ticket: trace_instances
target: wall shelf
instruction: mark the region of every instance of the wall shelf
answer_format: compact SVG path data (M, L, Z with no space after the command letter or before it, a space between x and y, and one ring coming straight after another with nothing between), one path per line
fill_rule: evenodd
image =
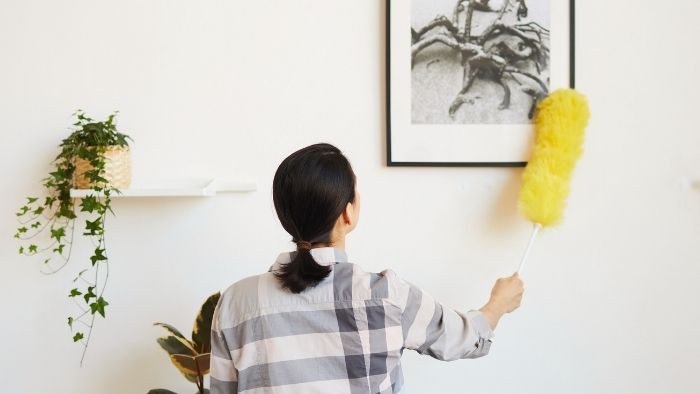
M130 188L121 190L121 194L112 194L111 198L144 197L212 197L224 193L242 193L255 191L257 187L254 182L238 182L215 179L201 180L164 180L137 183L133 183ZM89 189L71 189L70 195L74 198L81 198L97 194ZM102 193L97 193L98 198L102 196Z

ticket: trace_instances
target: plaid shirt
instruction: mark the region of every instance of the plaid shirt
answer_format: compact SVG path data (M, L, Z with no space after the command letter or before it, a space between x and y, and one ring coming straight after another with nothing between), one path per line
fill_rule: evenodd
M398 393L401 389L403 381L400 358L405 348L443 360L480 357L487 354L494 334L484 316L477 310L461 313L443 306L419 288L402 280L390 269L378 274L364 272L359 266L348 262L345 252L331 247L311 249L311 253L319 264L332 266L331 274L316 286L296 295L283 289L272 271L289 261L295 252L282 253L268 273L244 279L234 284L223 293L215 310L212 325L211 394L251 393Z

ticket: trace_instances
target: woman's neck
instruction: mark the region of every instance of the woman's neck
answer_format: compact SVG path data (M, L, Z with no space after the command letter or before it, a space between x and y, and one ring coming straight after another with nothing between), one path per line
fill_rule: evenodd
M326 246L329 246L340 250L345 251L345 238L344 236L336 238L330 240L332 241Z
M335 243L332 243L331 246L335 248L340 250L345 251L345 243L344 239L339 242Z

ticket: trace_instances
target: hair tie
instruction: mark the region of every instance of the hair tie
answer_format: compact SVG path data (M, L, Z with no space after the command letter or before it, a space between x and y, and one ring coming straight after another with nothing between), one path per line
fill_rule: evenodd
M309 250L312 248L312 244L311 243L306 241L301 240L296 242L297 246L298 249L303 250Z

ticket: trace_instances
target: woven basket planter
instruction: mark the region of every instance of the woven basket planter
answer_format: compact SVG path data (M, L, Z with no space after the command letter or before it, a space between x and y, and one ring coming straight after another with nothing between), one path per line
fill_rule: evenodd
M109 184L100 186L107 187L111 187L119 189L124 189L129 187L131 182L131 173L130 152L128 147L116 146L110 146L106 148L104 155L105 159L105 167L103 176ZM90 189L93 185L84 175L85 172L93 169L92 165L87 160L77 157L74 158L75 170L73 180L73 187L80 189Z

